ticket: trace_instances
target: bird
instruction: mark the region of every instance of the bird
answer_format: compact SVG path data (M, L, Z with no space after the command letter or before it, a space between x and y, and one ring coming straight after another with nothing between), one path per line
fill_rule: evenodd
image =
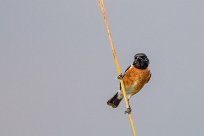
M150 62L146 54L144 53L138 53L134 56L134 60L132 64L125 70L124 74L121 73L117 78L121 80L122 78L124 83L129 106L125 112L126 113L131 113L131 108L129 102L130 98L134 95L138 93L143 87L146 83L148 83L151 77L151 73L149 67ZM119 89L115 95L107 101L107 104L113 108L117 108L124 96L121 88L121 84L120 82Z

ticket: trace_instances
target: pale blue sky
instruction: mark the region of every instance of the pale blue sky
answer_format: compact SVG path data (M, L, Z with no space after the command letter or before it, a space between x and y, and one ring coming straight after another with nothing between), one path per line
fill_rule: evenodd
M106 105L106 101L117 91L119 81L115 80L116 72L105 28L98 4L96 0L87 1L83 0L0 0L0 115L0 136L7 136L105 136L118 135L116 136L132 135L127 116L123 114L125 109L124 102L116 109L112 109ZM204 0L167 0L105 0L104 2L112 34L120 64L123 71L132 63L134 55L139 52L144 52L149 56L152 79L139 94L131 99L132 112L138 136L204 136L204 99L204 71L204 53L204 7Z

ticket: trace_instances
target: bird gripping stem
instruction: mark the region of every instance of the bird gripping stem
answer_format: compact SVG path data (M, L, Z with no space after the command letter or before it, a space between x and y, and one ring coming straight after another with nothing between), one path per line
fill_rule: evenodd
M99 0L99 4L104 20L104 21L106 28L108 36L110 42L111 50L112 48L112 52L114 59L114 63L115 61L116 69L119 76L121 73L120 67L118 61L114 47L114 45L110 31L107 19L105 10L103 2L103 0ZM126 94L125 87L123 80L123 78L121 78L120 81L122 89L122 91L123 93L126 106L127 109L130 108L129 105ZM132 130L133 136L136 136L136 133L132 117L131 113L128 113L128 115L130 123Z

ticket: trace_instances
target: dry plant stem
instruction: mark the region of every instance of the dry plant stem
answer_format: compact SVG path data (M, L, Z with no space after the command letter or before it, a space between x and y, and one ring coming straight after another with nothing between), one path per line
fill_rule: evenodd
M114 58L114 63L115 61L116 69L119 76L121 74L121 72L118 61L114 47L114 45L111 35L107 19L105 10L103 2L103 0L99 0L99 4L102 14L104 18L104 22L106 27L107 32L110 43L111 49L112 49L112 53ZM120 81L124 97L126 108L129 108L129 104L127 98L124 84L123 80L121 77ZM128 113L128 115L130 123L132 130L133 136L136 136L136 133L132 117L131 113Z

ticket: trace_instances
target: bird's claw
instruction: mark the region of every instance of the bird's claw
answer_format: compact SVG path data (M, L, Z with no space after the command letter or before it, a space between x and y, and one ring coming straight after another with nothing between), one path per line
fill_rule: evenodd
M122 79L123 77L122 72L121 74L117 76L117 79Z
M130 107L126 109L125 114L130 114L132 110Z

